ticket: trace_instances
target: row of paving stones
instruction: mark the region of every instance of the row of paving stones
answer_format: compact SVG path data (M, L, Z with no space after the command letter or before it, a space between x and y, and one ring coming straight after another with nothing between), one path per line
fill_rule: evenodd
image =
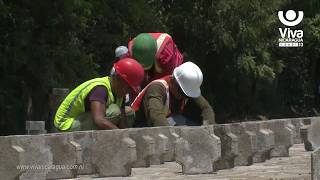
M301 138L301 139L304 144L305 150L308 151L313 151L311 154L311 167L312 179L315 180L320 180L320 120L317 119L319 118L311 118L300 128Z
M130 176L132 167L146 167L172 161L177 161L181 165L183 174L192 174L211 173L218 170L232 168L236 166L247 166L257 162L262 162L273 157L284 157L289 155L288 150L294 143L301 143L300 128L310 123L313 118L299 118L297 119L283 119L237 123L195 127L162 127L127 129L122 130L90 131L37 135L15 136L8 136L0 137L0 144L2 151L0 151L0 173L4 179L45 179L72 178L86 174L95 174L100 177L117 176Z

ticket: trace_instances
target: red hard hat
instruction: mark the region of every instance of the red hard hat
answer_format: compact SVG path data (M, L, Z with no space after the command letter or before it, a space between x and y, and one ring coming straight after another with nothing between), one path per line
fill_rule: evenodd
M115 63L114 63L113 67L114 67L117 74L128 83L128 85L132 88L134 92L138 92L140 88L140 84L141 84L144 78L144 70L142 66L135 60L130 58L124 58Z

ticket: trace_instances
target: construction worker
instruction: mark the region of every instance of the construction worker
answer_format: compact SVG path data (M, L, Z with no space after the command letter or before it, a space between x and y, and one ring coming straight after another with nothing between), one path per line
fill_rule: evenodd
M129 55L128 48L125 46L118 46L115 50L115 59L113 63L114 63L120 60L121 59L129 57ZM128 105L130 104L130 95L129 93L125 95L125 104ZM135 92L131 92L131 97L135 97L136 95L136 93ZM110 73L112 74L114 70L113 68L112 68ZM139 92L141 90L140 86L139 88Z
M131 105L136 112L136 118L135 127L153 126L163 126L186 125L191 125L214 124L215 122L213 110L205 98L201 94L200 86L201 86L203 78L202 72L198 66L191 62L187 62L174 69L173 74L153 81L149 84L140 92Z
M116 48L115 51L115 59L116 61L127 57L129 56L128 52L128 48L125 46L120 46Z
M124 107L124 95L131 91L138 91L141 82L143 81L144 73L143 67L136 61L130 58L124 58L113 64L114 72L109 76L93 79L83 83L77 87L70 93L68 95L61 104L55 115L54 122L55 127L60 131L76 131L83 130L106 129L113 129L129 127L133 125L134 113L130 107Z
M143 87L153 80L161 78L167 75L171 75L175 67L180 66L183 62L183 57L176 45L169 34L163 33L141 33L128 43L129 55L138 61L144 68L146 72Z

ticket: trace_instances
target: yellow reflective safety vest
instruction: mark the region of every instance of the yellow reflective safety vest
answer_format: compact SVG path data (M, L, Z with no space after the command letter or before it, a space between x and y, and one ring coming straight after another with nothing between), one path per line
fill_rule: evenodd
M111 104L117 104L120 108L123 102L123 97L119 98L115 98L115 96L113 95L110 83L110 79L107 75L106 77L92 79L83 83L77 87L70 93L68 95L61 104L58 109L55 115L54 122L55 127L61 131L65 131L69 129L72 125L75 118L85 111L85 99L94 87L98 86L102 86L106 87L107 91L106 107L107 107Z

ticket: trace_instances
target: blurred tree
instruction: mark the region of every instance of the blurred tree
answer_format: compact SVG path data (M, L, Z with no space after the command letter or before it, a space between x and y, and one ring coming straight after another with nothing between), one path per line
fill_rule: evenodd
M205 94L210 98L210 102L214 105L217 111L218 120L235 117L242 118L252 114L262 113L266 110L263 106L267 102L261 103L259 108L256 101L259 99L264 88L270 88L273 82L284 67L283 61L272 56L272 51L278 36L277 28L278 20L275 14L284 1L228 1L203 1L163 1L156 3L160 10L160 14L165 14L166 23L170 30L177 39L178 43L187 53L192 61L196 61L202 68L205 74L204 87Z
M85 1L81 0L57 1L46 1L37 0L33 1L1 1L0 6L1 9L0 16L1 27L0 32L1 45L0 54L1 61L0 65L1 73L0 79L3 84L0 91L1 127L1 134L24 133L24 124L25 120L47 120L48 116L48 97L52 87L72 87L76 84L95 75L95 66L90 55L83 52L83 45L78 36L86 30L87 20L91 10L89 4Z
M303 1L293 0L273 0L269 1L257 0L210 1L206 0L193 1L153 0L138 0L134 1L124 0L62 0L50 1L36 0L32 1L0 0L0 78L2 85L0 89L0 135L24 133L24 120L48 120L48 99L52 87L64 87L71 88L88 79L108 73L114 59L114 49L120 45L127 45L127 42L141 32L166 32L170 34L184 54L186 61L191 60L200 66L204 74L203 93L214 107L218 122L222 123L255 118L259 115L264 115L270 118L279 117L315 115L314 110L319 110L320 100L319 86L320 82L320 2L316 0ZM305 14L302 23L292 29L298 28L304 31L304 48L278 48L279 27L284 27L278 19L277 11L290 9L303 10Z
M114 51L117 46L123 45L127 46L128 41L133 38L138 34L142 32L162 31L164 27L158 19L155 12L155 9L148 4L146 0L138 0L134 1L124 0L110 0L106 1L102 0L93 0L95 1L90 1L93 8L91 17L90 17L88 30L83 37L86 47L87 53L92 54L94 61L100 65L99 72L102 73L108 73L113 64L114 56Z

